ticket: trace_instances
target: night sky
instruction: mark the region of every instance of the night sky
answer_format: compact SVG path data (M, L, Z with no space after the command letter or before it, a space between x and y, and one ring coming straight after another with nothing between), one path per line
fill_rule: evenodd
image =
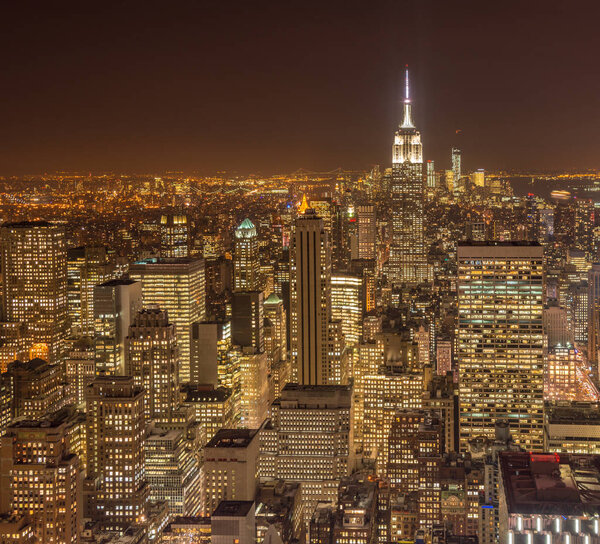
M78 2L4 2L0 32L0 174L52 172L58 170L152 172L168 170L209 173L219 170L262 173L291 172L301 167L326 171L338 167L366 169L375 164L389 166L393 131L400 120L403 66L410 65L415 122L422 132L425 158L435 160L439 169L449 167L451 145L462 147L466 169L487 168L577 169L600 168L600 9L597 2L533 1L366 1L362 2Z

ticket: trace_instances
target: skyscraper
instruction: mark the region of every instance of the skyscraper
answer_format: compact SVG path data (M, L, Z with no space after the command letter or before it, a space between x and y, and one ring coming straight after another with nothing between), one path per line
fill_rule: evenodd
M97 374L116 375L124 374L125 354L125 339L128 333L129 327L138 311L142 309L142 291L140 282L128 279L113 279L94 287L95 354Z
M69 249L67 267L68 281L67 285L69 317L71 330L76 334L80 334L84 336L94 336L94 286L98 285L111 279L113 268L108 262L105 248L100 246L88 246Z
M481 242L458 245L458 358L460 377L460 448L465 451L469 439L481 435L493 438L495 421L507 417L516 443L536 452L543 449L543 389L544 371L543 296L543 249L538 243L520 242Z
M600 379L599 367L600 331L600 263L594 263L588 273L588 291L587 295L588 313L588 359L592 368L593 379L597 381Z
M59 362L62 355L64 340L68 331L67 274L67 257L64 227L44 221L22 222L4 224L0 230L0 241L2 280L2 305L5 321L25 323L28 343L36 345L36 353L42 354L51 362Z
M140 310L134 318L125 341L126 349L126 359L125 368L127 376L133 376L135 384L146 389L145 402L146 420L158 420L162 422L170 422L174 410L179 406L178 349L174 326L169 320L167 312L156 308Z
M251 291L260 290L260 265L257 230L251 220L247 218L236 229L234 235L235 239L234 258L234 289L241 291Z
M142 283L142 295L144 306L156 305L167 312L175 327L179 348L179 377L181 382L190 382L191 348L191 327L194 322L205 320L205 273L204 260L200 258L183 257L179 258L149 259L136 262L130 266L130 277Z
M433 160L428 160L426 164L426 171L427 189L435 189L437 184L436 179L435 164Z
M322 219L310 208L297 219L290 252L291 268L290 272L291 328L292 354L297 365L298 379L299 383L305 385L321 385L329 383L328 362L328 332L331 315L331 264L327 233L324 228Z
M118 376L105 376L99 378L88 387L87 396L87 456L86 505L88 509L87 516L109 528L121 530L134 523L140 523L146 519L149 493L145 472L144 451L145 442L144 389L134 384L134 377Z
M453 147L452 149L451 158L452 169L454 176L455 183L459 184L458 183L462 176L461 169L461 150L457 148Z
M393 145L391 190L392 210L392 241L390 246L389 273L392 284L414 284L427 280L427 262L423 234L423 206L424 194L422 145L420 132L415 128L412 117L412 107L409 93L408 70L406 70L406 78L403 121L396 132Z
M371 204L367 205L360 205L356 207L356 212L358 223L358 259L376 259L377 255L377 230L375 206Z
M161 256L169 258L176 257L188 257L188 230L187 217L184 215L171 215L161 215L160 228Z
M8 512L27 515L33 525L36 537L35 542L54 543L78 543L82 517L81 488L81 475L82 465L79 457L73 454L70 444L68 425L64 413L37 419L22 420L11 423L1 440L0 455L0 508L3 513ZM0 542L23 542L9 538L0 534Z

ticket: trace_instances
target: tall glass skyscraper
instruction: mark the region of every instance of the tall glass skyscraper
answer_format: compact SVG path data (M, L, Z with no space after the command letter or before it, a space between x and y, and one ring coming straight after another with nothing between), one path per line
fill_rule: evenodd
M424 197L423 156L420 132L416 129L412 117L412 107L409 92L408 70L406 70L406 78L403 121L396 132L393 145L391 193L392 207L392 238L389 261L389 274L392 284L415 284L426 281L428 275L423 230L423 203Z
M543 329L543 247L533 242L474 242L470 244L458 244L458 358L460 377L460 448L465 451L469 440L478 436L494 437L496 420L508 419L515 442L530 451L543 451L544 406L543 391L545 343Z

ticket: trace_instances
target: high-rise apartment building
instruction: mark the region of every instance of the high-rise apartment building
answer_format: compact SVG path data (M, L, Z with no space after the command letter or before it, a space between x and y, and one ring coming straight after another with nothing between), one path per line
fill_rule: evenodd
M393 145L391 193L392 209L392 238L388 266L390 280L393 284L418 283L428 280L427 262L424 239L423 214L424 189L423 174L423 156L420 132L416 129L412 117L412 106L409 94L408 71L406 69L406 80L403 121L396 132Z
M241 291L252 291L261 290L260 273L260 262L257 230L251 220L247 218L236 228L234 235L235 240L234 257L234 289Z
M86 516L100 522L104 527L121 530L132 524L143 522L147 516L149 490L146 479L144 454L146 423L144 412L144 389L136 385L133 377L123 376L100 376L87 389L87 476L85 487Z
M67 288L69 320L71 331L78 335L94 337L95 324L94 307L94 287L110 280L113 274L113 267L108 261L106 249L100 246L84 246L67 249Z
M328 340L329 322L331 318L331 261L327 234L324 228L322 219L317 216L311 208L297 218L290 251L290 298L292 355L296 364L299 383L305 385L323 385L329 383L328 360Z
M125 341L126 351L125 371L127 376L132 376L136 385L143 388L146 392L144 399L146 419L162 422L170 422L174 412L179 406L178 348L174 325L169 321L169 317L166 311L156 308L140 310L134 318Z
M141 283L130 279L113 279L94 287L95 356L96 362L96 370L99 375L120 375L124 374L125 358L125 339L128 333L129 327L138 311L142 309L142 294Z
M5 321L24 323L29 342L34 345L36 352L51 362L59 362L62 356L64 341L68 332L67 271L67 256L64 227L44 221L21 222L4 224L0 229L0 250L2 277L2 308Z
M80 542L80 532L82 524L82 498L81 477L82 465L79 458L71 449L67 422L64 418L57 416L50 416L45 418L20 420L10 425L0 442L0 508L3 513L10 512L16 515L25 515L31 521L36 538L35 542L58 544L75 544ZM6 539L0 534L0 542L14 542Z
M464 451L469 439L479 435L493 437L495 420L508 418L515 442L529 450L538 451L543 448L543 395L544 371L543 296L544 279L543 266L543 249L538 243L520 242L491 242L487 243L458 244L458 361L460 372L460 447Z
M129 271L131 278L142 282L142 296L144 306L156 305L167 312L175 327L179 348L179 377L181 382L189 382L191 377L190 367L191 363L191 328L193 323L205 320L206 311L205 304L205 277L204 260L199 258L176 258L149 259L132 264Z

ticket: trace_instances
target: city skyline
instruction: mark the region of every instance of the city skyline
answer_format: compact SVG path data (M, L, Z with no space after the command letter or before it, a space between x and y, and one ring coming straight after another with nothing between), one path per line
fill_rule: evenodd
M154 4L137 10L135 3L95 10L86 6L60 10L41 6L32 16L18 6L10 6L8 19L15 22L4 35L3 62L7 82L0 101L5 130L0 137L0 172L5 175L64 170L140 172L174 170L211 172L224 169L266 173L306 169L326 172L341 167L368 170L371 165L388 163L384 151L402 115L403 66L411 66L418 125L426 137L425 158L446 164L453 146L464 150L465 169L550 168L600 168L595 151L600 142L595 127L600 111L594 96L600 80L585 52L597 49L597 36L591 27L594 16L557 4L511 3L496 7L466 2L446 6L443 2L377 2L370 7L302 4L279 11L267 3L251 9L236 5L227 8L184 3L170 10Z

